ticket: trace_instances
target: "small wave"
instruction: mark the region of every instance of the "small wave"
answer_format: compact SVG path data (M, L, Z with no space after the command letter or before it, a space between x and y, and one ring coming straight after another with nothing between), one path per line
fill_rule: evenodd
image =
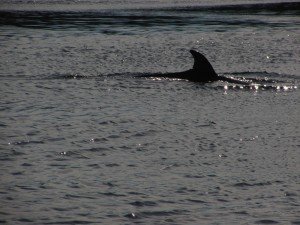
M175 215L184 214L188 212L187 210L173 210L169 211L145 211L137 213L129 213L123 216L134 219L137 218L149 217L156 216L170 216Z
M205 204L209 202L207 202L202 200L194 199L187 199L187 201L194 203L199 203L197 204L201 203L199 204Z
M72 74L66 74L54 73L56 74L52 74L48 76L45 78L43 79L51 79L49 80L54 79L54 80L57 79L83 79L92 78L92 77L79 74L76 73Z
M256 221L256 224L275 224L280 223L278 221L267 219L262 219L264 220L260 220Z
M264 186L271 185L275 183L282 183L282 181L276 181L270 182L272 181L268 181L264 182L252 183L245 182L241 182L233 184L234 187L251 187L260 186Z
M102 193L98 193L106 196L119 197L125 197L126 195L114 193L112 192L106 192Z
M10 145L19 145L21 146L31 144L44 144L44 141L33 141L26 139L28 140L24 140L12 142L7 143Z
M243 77L251 79L256 79L260 80L261 79L265 79L265 81L276 82L281 82L287 79L296 80L300 80L300 76L293 75L287 74L283 74L274 72L260 71L246 71L242 72L226 72L221 74L226 75L231 75L239 77Z
M218 87L227 90L252 90L256 91L260 90L263 91L267 90L278 91L293 91L298 89L298 85L300 77L292 75L276 73L274 72L258 71L260 72L245 71L247 72L241 72L221 73L226 76L232 76L235 78L242 80L249 81L249 85L238 85L228 84Z

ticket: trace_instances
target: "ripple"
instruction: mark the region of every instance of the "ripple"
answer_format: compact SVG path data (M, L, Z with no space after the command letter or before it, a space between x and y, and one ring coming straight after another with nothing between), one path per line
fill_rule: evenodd
M68 211L72 211L78 209L78 207L53 207L52 209L56 211L63 212Z
M234 213L235 214L246 215L250 214L246 211L237 211L232 213Z
M35 221L27 218L22 218L17 220L20 222L31 223Z
M275 224L280 223L278 221L266 219L261 220L257 221L254 223L261 224Z
M63 197L66 199L94 199L94 197L92 196L76 195L74 194L67 194Z
M37 188L25 185L17 185L15 186L23 190L28 190L33 191L37 190Z
M35 141L25 140L21 140L23 141L10 142L7 144L12 145L18 145L22 146L32 144L44 144L44 142L42 141Z
M254 183L240 182L233 185L235 187L246 187L261 186L272 185L274 183L279 183L276 181L274 182L262 182Z
M202 200L194 199L187 199L187 201L195 203L197 203L204 204L209 202L207 202Z
M109 164L105 164L105 166L110 167L116 167L121 166L119 164L115 163L107 163Z
M96 78L94 77L93 77L82 75L76 73L74 74L54 74L50 75L43 79L87 79Z
M119 197L123 197L127 196L123 194L119 194L111 192L107 192L103 193L99 193L106 196Z
M184 214L188 212L187 210L173 210L169 211L165 210L166 211L144 211L137 213L129 213L125 215L124 216L128 218L133 218L131 219L140 218L157 217L162 217L166 216L179 215Z
M24 163L20 166L28 167L33 166L32 164L28 163Z
M86 151L95 152L101 152L109 150L108 148L102 147L91 147L93 148L86 149Z
M84 220L68 220L66 221L57 221L45 223L43 224L54 224L52 225L59 224L68 224L72 225L77 224L92 224L97 222L95 222Z
M168 216L177 215L184 214L188 212L187 210L173 210L169 211L165 210L166 211L147 211L141 212L141 215L148 217L149 216Z

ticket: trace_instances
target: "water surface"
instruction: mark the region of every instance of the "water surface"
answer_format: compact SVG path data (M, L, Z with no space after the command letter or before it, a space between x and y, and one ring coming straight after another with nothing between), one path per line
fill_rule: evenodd
M184 1L175 3L130 1L109 3L101 1L66 2L24 1L4 2L0 7L0 90L1 94L0 107L0 157L1 163L0 182L0 222L4 224L228 224L299 224L299 123L299 70L299 2L275 1ZM134 76L164 72L183 71L192 67L193 61L189 49L195 49L205 54L220 75L257 79L256 85L244 86L220 82L204 84L179 80L140 78Z

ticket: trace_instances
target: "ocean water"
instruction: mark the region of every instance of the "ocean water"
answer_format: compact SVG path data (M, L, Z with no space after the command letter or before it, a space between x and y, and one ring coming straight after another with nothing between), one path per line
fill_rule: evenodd
M146 2L137 0L115 1L7 1L0 1L0 224L7 224L191 224L300 224L300 117L299 94L300 72L300 1L171 1L155 0ZM190 48L202 52L209 60L218 74L255 80L252 85L238 85L219 82L202 84L181 80L149 78L154 73L175 72L190 69L193 64ZM137 75L150 76L141 78Z

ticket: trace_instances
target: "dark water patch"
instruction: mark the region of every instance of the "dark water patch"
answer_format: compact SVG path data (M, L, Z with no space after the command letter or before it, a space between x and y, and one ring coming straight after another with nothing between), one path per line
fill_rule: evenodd
M14 157L13 159L10 154L4 154L6 155L1 154L0 157L0 161L9 162L10 161L14 161Z
M120 146L120 149L125 150L131 150L133 148L129 146L127 146L123 145L125 146Z
M104 165L107 167L119 167L120 165L116 163L108 163Z
M29 223L35 222L34 221L34 220L26 218L21 218L17 220L20 222Z
M117 34L126 35L135 34L139 32L152 31L158 32L177 29L179 31L186 27L191 27L195 30L209 30L226 31L224 27L239 28L244 26L257 27L263 27L267 26L278 27L283 27L287 25L287 21L281 22L279 21L275 22L271 20L264 20L257 18L253 19L237 17L238 18L229 18L222 16L222 18L215 17L213 18L209 15L213 13L226 15L226 13L231 14L238 14L242 12L246 9L249 14L259 5L239 7L235 5L221 8L210 8L201 6L197 7L173 8L168 10L164 10L147 11L147 15L143 10L130 10L109 12L97 11L75 11L71 12L47 11L0 11L0 26L13 26L30 28L35 29L60 30L81 31L87 31L113 35ZM299 6L299 5L285 5L283 12L289 10L289 13L295 13L292 9ZM273 12L278 12L279 7L273 7ZM294 26L298 24L297 20L292 22ZM261 5L264 10L270 7ZM211 9L210 12L206 10Z
M76 151L65 151L57 153L62 156L70 157L71 156L78 158L90 159L89 158L89 157L80 152ZM60 158L56 159L56 161L63 161L67 159L65 158Z
M21 12L7 11L0 11L0 25L6 25L22 27L44 29L65 30L63 29L94 31L111 34L124 33L120 30L115 30L112 28L121 27L145 27L162 25L170 23L180 25L186 24L180 16L146 15L136 15L120 13L116 14L99 12L68 12L30 11L32 12L25 11Z
M78 209L78 207L62 207L64 208L60 207L53 207L52 209L56 211L63 212L72 211Z
M54 224L52 225L59 224L65 224L69 225L80 224L97 224L98 222L89 221L85 220L70 220L66 221L58 221L43 223L46 224Z
M44 144L44 141L39 141L25 140L21 140L23 141L10 142L7 144L12 145L18 145L22 146L32 144Z
M17 171L19 172L16 172L10 173L14 176L24 175L24 171Z
M73 183L66 185L69 187L73 189L79 189L83 187L78 183L72 182Z
M145 196L145 194L143 193L131 191L127 193L130 195L141 196Z
M127 167L139 167L137 165L133 164L128 164Z
M147 211L141 212L137 215L140 215L142 217L150 217L155 216L156 218L156 216L160 217L161 216L167 216L180 215L184 214L188 212L187 210L169 210L171 211L166 210L164 211Z
M117 185L112 184L114 183L108 182L103 182L103 184L109 187L115 187Z
M10 215L10 213L2 211L0 211L0 215L5 215L3 216L7 215Z
M58 137L54 138L48 138L47 141L52 142L60 141L64 141L67 140L63 137Z
M164 199L158 201L161 203L172 204L173 204L176 202L172 200L162 200Z
M9 196L9 197L4 198L9 201L14 201L16 199L14 198Z
M291 221L291 224L300 225L300 220L293 220L295 221Z
M232 213L234 213L235 214L242 215L246 215L250 214L246 211L236 211Z
M283 14L296 14L300 13L300 3L298 2L273 2L268 3L256 3L234 4L226 4L206 6L205 5L186 7L179 7L174 10L192 12L200 12L204 11L213 12L232 13L237 14L245 13L250 14L260 14L265 13L263 12L270 14L268 13ZM171 11L175 9L169 8L170 12Z
M200 179L206 177L203 175L194 175L188 174L184 176L187 178L198 179Z
M33 191L37 190L37 188L29 186L23 185L16 185L16 187L21 188L19 189L26 190Z
M185 210L173 210L169 211L165 210L166 211L144 211L137 213L129 213L124 215L124 217L126 217L132 219L148 218L151 217L166 217L176 215L182 215L187 213L189 211Z
M122 136L115 134L111 134L113 135L110 135L106 138L111 139L116 139L121 137Z
M88 164L87 166L94 169L100 169L101 167L102 166L96 163L94 164Z
M102 147L95 147L87 149L84 151L97 152L101 152L109 150L108 148Z
M9 126L4 123L0 122L0 127L6 127ZM2 108L1 110L0 108L1 112L3 109L3 111L9 109L7 108Z
M187 201L195 203L203 204L207 204L208 202L202 200L196 199L187 199Z
M63 197L66 199L95 199L95 197L82 195L67 194Z
M284 195L288 197L295 197L298 195L296 193L292 192L285 192Z
M145 131L141 131L136 133L131 136L135 137L142 137L154 134L156 134L157 131L155 130L149 130Z
M275 224L280 223L278 221L266 219L262 219L264 220L259 220L254 223L258 224Z
M130 205L137 206L137 207L152 206L157 206L157 203L152 201L133 201L135 202L131 202Z
M0 224L6 224L8 222L5 220L0 219Z
M132 219L134 219L138 218L136 214L134 213L127 213L129 214L125 214L124 217Z
M93 138L88 141L93 142L105 142L109 140L106 138ZM105 124L108 124L108 122L106 123L104 122L102 123L98 123L102 125L103 125L103 123Z
M68 164L61 164L51 163L50 162L49 167L56 167L60 169L64 169L68 168ZM55 161L59 161L61 160L57 160ZM64 161L66 161L65 159Z
M99 125L105 125L112 124L116 124L116 122L111 120L107 121L103 121L99 122ZM108 140L107 138L106 140Z
M97 77L95 76L88 76L75 73L73 74L64 74L57 73L49 75L48 75L44 77L41 78L47 80L49 79L50 80L54 79L53 80L65 79L63 80L82 79L89 79Z
M277 183L282 183L282 181L276 181L272 182L268 181L266 182L250 183L244 182L240 182L233 185L235 187L249 187L262 186L266 186L271 185Z
M230 202L228 200L219 198L216 200L219 202Z
M106 192L102 193L99 193L99 194L107 196L116 197L123 197L127 196L123 194L119 194L111 192Z
M179 193L193 193L198 191L194 189L190 189L186 187L183 187L178 189L174 192Z

